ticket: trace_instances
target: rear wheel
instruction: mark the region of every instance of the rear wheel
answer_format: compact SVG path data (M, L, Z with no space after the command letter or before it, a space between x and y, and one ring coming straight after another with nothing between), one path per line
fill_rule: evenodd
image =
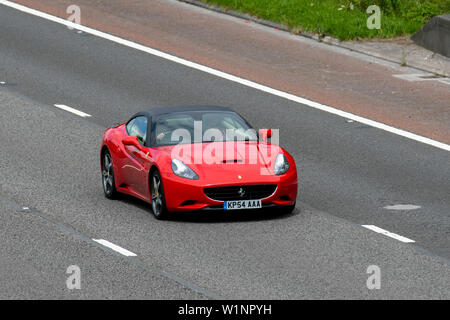
M106 150L103 154L103 160L102 158L103 163L102 174L103 187L105 196L110 199L114 198L117 194L117 192L115 186L114 174L113 169L113 165L110 153Z
M158 171L156 170L152 173L150 181L151 191L152 207L153 213L157 219L162 219L166 218L168 214L166 206L163 186L161 177Z

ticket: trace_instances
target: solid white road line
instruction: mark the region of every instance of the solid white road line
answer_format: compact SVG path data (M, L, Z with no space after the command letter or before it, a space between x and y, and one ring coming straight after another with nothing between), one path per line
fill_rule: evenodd
M388 231L373 225L362 225L362 227L364 227L373 231L387 236L395 239L402 242L407 243L414 243L415 241L399 235Z
M125 256L137 256L136 254L127 250L108 241L103 239L91 239L94 241L117 252Z
M448 151L450 151L450 145L428 138L362 117L325 105L303 98L244 79L221 71L183 59L137 43L127 40L84 26L80 25L64 19L5 0L0 0L0 4L16 9L20 11L46 19L93 35L134 49L139 50L170 61L198 70L259 90L270 94L320 110L342 117L349 119L398 135L426 144Z
M65 105L59 104L55 104L54 106L58 108L72 113L81 117L87 118L85 117L90 117L92 116L88 114L70 107Z

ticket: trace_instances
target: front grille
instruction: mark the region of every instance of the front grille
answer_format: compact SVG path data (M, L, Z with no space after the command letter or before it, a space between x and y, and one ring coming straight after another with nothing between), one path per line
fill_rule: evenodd
M269 197L275 192L277 185L266 185L246 185L236 186L214 187L204 189L204 193L210 198L214 200L220 201L237 200L252 200L263 199Z

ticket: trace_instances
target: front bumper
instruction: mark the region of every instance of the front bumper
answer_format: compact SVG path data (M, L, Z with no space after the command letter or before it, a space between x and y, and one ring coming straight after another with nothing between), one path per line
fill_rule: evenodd
M296 201L298 189L297 172L290 172L280 176L271 176L265 177L264 181L231 181L220 184L206 184L200 180L189 180L173 175L165 175L162 177L167 209L172 212L185 212L201 210L204 211L218 211L223 210L223 201L219 201L211 199L204 194L204 188L214 187L233 186L263 184L276 184L277 188L273 194L266 198L262 199L262 203L263 209L272 207L293 205Z

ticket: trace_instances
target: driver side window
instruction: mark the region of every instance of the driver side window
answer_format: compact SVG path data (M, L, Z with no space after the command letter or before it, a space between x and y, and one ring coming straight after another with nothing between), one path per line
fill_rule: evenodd
M126 129L129 136L136 136L140 144L144 146L146 141L147 129L147 118L144 116L140 116L133 119L127 124Z

